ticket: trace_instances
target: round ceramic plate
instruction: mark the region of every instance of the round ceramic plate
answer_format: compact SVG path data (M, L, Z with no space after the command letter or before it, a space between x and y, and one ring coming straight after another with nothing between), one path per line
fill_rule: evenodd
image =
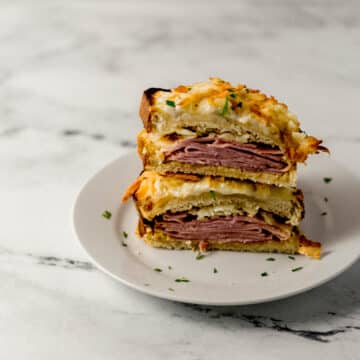
M121 204L121 196L130 183L134 181L142 169L135 151L114 161L98 172L82 189L76 200L73 217L75 232L83 247L97 266L106 273L126 285L148 294L163 298L184 302L214 305L237 305L263 302L291 296L315 287L333 278L345 270L358 259L360 251L360 224L357 213L360 202L359 182L354 176L327 156L314 156L306 167L299 168L298 185L304 192L306 215L301 227L308 238L320 241L323 245L323 255L321 260L314 260L301 255L290 259L287 255L275 254L243 253L214 251L197 261L195 252L189 251L176 251L152 248L134 235L138 215L131 200L126 205ZM102 216L105 209L112 213L111 219L107 219ZM177 282L176 279L185 277L190 282ZM326 182L323 178L331 178L331 182ZM276 261L266 261L270 256ZM261 276L265 271L269 276ZM297 271L291 270L302 267Z

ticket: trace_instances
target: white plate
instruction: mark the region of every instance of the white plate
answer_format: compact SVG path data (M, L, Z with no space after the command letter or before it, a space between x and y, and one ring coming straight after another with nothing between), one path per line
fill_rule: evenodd
M360 223L358 219L358 211L360 203L359 182L352 174L326 156L314 156L309 165L299 170L299 187L303 189L305 196L306 215L302 227L308 238L323 242L323 256L320 261L297 255L293 261L286 255L278 255L226 252L212 252L200 261L195 259L196 254L191 251L175 251L151 248L134 235L137 219L137 214L132 202L122 206L120 200L123 192L141 171L141 165L137 155L133 152L111 163L101 170L84 186L75 203L73 218L75 231L80 242L95 264L103 271L124 284L148 294L177 301L201 304L218 305L237 305L264 302L293 295L315 287L335 277L356 261L360 252ZM112 213L112 218L108 220L101 216L105 209ZM187 283L174 282L179 277L185 277L191 281ZM327 184L323 182L323 177L333 177L332 181ZM303 267L301 271L291 272L295 267ZM269 256L274 257L276 261L265 261ZM124 239L122 231L128 232L128 238ZM262 277L261 272L268 272L268 277ZM163 272L156 272L153 268L160 268ZM122 241L126 241L127 247L122 246ZM214 274L214 267L219 271Z

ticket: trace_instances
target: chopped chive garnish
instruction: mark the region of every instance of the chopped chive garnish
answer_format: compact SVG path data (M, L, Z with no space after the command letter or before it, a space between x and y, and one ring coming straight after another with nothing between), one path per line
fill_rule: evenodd
M221 115L224 116L228 113L229 107L229 100L228 96L226 96L224 105L222 110Z
M190 90L193 88L189 87L187 89L188 91L192 91Z
M232 92L236 91L234 90L236 89L230 88L228 89L227 90L227 91Z
M290 256L287 257L292 260L293 260L297 259L295 257L290 255Z
M235 98L236 98L237 94L233 93L232 94L231 92L230 97Z
M327 202L328 202L328 198L326 197L324 197L324 201Z
M237 105L237 107L241 108L242 106L242 102L238 102Z
M127 232L123 231L123 237L126 239L128 236Z
M218 272L217 268L213 268L213 273L218 273Z
M265 260L267 261L275 261L276 259L272 257L270 257Z
M214 200L216 200L216 195L215 191L211 190L209 192L211 196L213 199Z
M174 101L170 100L166 100L166 104L169 106L174 107L176 106Z
M322 211L321 216L323 216L327 215L327 212L323 212Z
M102 215L103 217L107 219L111 219L112 215L112 213L107 210L105 210Z
M172 267L170 266L167 267L169 268L167 269L172 270Z
M174 289L170 287L169 289L168 287L168 290L174 292L175 290Z
M298 267L293 269L292 268L292 272L294 272L299 271L303 269L303 267Z
M189 280L184 277L181 278L179 278L175 279L175 282L186 282L186 283L191 281Z
M123 247L127 247L127 244L123 241L122 240L122 245Z
M162 272L162 269L158 268L154 268L153 270L157 272Z
M330 183L332 180L332 178L330 177L324 177L323 180L325 183Z
M264 277L268 276L268 273L266 272L264 272L260 274L262 275L260 276Z
M199 253L198 254L196 257L196 260L200 260L206 257L204 256L206 255Z

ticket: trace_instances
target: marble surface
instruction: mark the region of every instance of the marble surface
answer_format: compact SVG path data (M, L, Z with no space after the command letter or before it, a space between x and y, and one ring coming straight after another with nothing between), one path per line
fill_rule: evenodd
M217 76L236 82L243 82L277 96L299 115L304 129L323 138L332 151L332 157L352 169L360 178L360 122L358 113L360 78L360 6L358 1L227 1L215 2L130 1L63 0L30 2L23 0L3 0L0 13L0 112L1 210L0 255L0 358L23 359L193 359L243 358L248 359L302 359L306 358L359 359L360 325L360 263L329 283L301 295L284 300L259 305L224 308L183 305L143 295L118 284L94 268L76 242L71 229L70 216L74 198L84 182L102 166L133 148L136 133L141 127L137 112L141 91L150 85L170 86Z

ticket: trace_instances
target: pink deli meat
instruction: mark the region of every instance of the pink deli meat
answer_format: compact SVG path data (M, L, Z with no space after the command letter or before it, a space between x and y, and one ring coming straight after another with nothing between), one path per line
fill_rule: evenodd
M165 161L178 161L182 163L187 163L195 165L200 165L221 166L240 169L247 171L259 172L280 173L285 172L289 169L289 165L284 161L283 154L279 149L263 144L247 143L243 144L232 141L228 141L218 137L204 137L200 138L192 138L181 141L165 153Z
M162 216L162 220L156 222L156 226L174 239L181 240L200 240L223 242L242 242L242 243L273 240L282 241L287 240L290 235L290 231L280 229L275 226L267 224L262 220L255 217L243 216L239 215L233 216L216 217L204 219L196 219L186 213L181 213L173 214L169 213Z

